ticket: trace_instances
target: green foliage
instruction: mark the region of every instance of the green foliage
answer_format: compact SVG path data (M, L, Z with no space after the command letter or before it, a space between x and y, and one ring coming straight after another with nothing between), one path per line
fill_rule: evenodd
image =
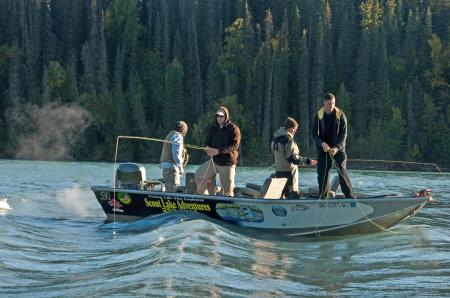
M340 86L336 96L339 100L338 105L338 107L342 109L348 119L352 119L352 113L351 104L352 100L351 95L347 89L344 83L343 82Z
M227 35L225 38L225 44L223 54L219 58L218 63L221 70L225 77L226 84L225 88L228 95L232 94L236 94L239 88L240 79L243 73L245 64L243 52L245 51L244 46L244 21L242 18L238 18L233 24L225 29Z
M171 129L174 125L175 121L184 120L184 111L185 109L183 99L183 67L177 58L174 58L172 62L168 65L166 69L165 80L165 103L171 103L163 105L163 127L164 131Z
M0 47L0 86L4 87L8 86L6 84L8 78L9 70L9 66L11 58L11 51L9 47L4 45L3 45L1 46ZM2 88L3 91L6 88Z
M443 45L439 37L433 34L428 42L431 49L431 56L433 65L431 70L427 71L427 75L430 81L432 88L446 88L448 91L450 88L450 83L448 80L448 72L445 78L446 71L447 73L450 68L450 45Z
M380 26L382 22L382 14L383 14L381 5L379 1L377 0L367 0L363 2L362 2L360 7L362 19L361 22L363 29L375 28Z
M96 96L87 94L83 94L80 98L81 104L90 112L93 117L93 120L99 131L105 132L110 131L113 126L114 128L114 123L119 116L118 111L111 94L104 94L100 96Z
M103 159L106 153L106 158L110 159L115 145L116 134L114 129L118 120L123 116L118 113L118 109L110 92L102 95L84 94L80 95L80 104L88 110L93 118L93 123L86 137L86 141L83 145L91 147L91 142L95 142L96 145L91 148L91 152L85 152L85 148L79 148L80 154L80 158L84 158Z
M50 97L55 101L62 101L66 92L67 78L66 70L62 67L60 63L58 62L51 61L49 67L47 71L47 82L49 90Z
M186 1L172 0L158 1L116 0L103 1L10 1L2 9L2 35L0 39L0 140L0 157L13 157L14 145L20 140L17 131L28 129L14 123L11 110L26 104L40 105L81 104L92 113L93 124L79 134L85 139L76 144L78 159L110 159L116 135L142 134L163 138L175 120L185 119L191 127L186 141L199 145L204 144L205 130L212 122L215 108L222 103L230 109L233 121L240 126L242 134L241 159L245 164L266 161L270 153L266 145L284 117L293 116L300 122L299 143L306 155L313 153L314 148L310 130L311 118L321 104L321 98L325 92L335 92L338 107L343 109L349 121L348 158L412 159L450 164L450 68L449 1L368 0L352 1L335 0L231 1ZM122 158L158 160L159 149L125 141L121 154Z
M391 118L387 120L379 120L370 129L370 138L374 145L369 149L370 153L373 158L389 160L399 160L404 156L405 146L405 135L406 137L405 121L400 110L396 107L392 107L391 112Z

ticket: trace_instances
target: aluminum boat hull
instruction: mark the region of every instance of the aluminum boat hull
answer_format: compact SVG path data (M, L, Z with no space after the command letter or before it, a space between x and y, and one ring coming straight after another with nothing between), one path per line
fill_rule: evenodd
M197 212L212 220L217 220L240 226L286 236L333 235L365 234L385 230L413 215L417 212L431 199L431 195L420 196L414 195L409 196L391 195L376 196L353 199L317 199L309 198L276 200L240 197L228 197L154 191L125 189L115 189L111 187L95 186L92 188L109 221L126 221L135 220L158 214L181 211Z

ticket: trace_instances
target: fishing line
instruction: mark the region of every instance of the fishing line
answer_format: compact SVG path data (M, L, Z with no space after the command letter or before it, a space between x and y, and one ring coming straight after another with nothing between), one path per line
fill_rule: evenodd
M377 160L359 159L348 159L348 161L367 162L378 162L393 163L410 164L425 165L430 166L434 166L440 174L443 174L441 170L437 164L435 163L414 162L410 161L405 161L387 160Z
M376 223L369 218L362 208L358 199L357 200L356 192L355 194L352 187L351 192L351 194L356 198L354 198L362 215L371 223L375 226L381 229L381 231L387 230L386 229L386 228ZM343 179L347 185L348 188L350 184L346 177L342 175L341 169L338 166L334 158L328 150L328 153L332 161L332 162L339 174ZM396 233L392 231L390 231L393 233Z
M325 210L319 222L317 222L317 218L319 217L318 213L320 201L321 201L323 196L323 192L319 185L319 198L317 203L315 219L315 233L316 235L320 235L321 234L317 232L319 225L321 225L324 219L329 208L325 208ZM325 158L325 173L328 166L328 159L326 155ZM326 175L323 175L322 185L322 189L324 187ZM326 196L324 196L325 201L329 200L328 199L328 190ZM329 176L329 170L328 172L328 178ZM331 167L330 165L330 169L331 171Z
M204 173L202 178L201 179L200 185L198 186L195 193L193 194L198 194L198 189L200 189L200 186L208 180L206 179L205 178L205 177L208 172L209 168L211 165L212 164L215 174L214 177L214 182L215 180L216 176L218 171L217 170L214 163L213 158L212 156L211 156L207 167ZM214 194L209 194L212 195L216 195ZM215 183L214 183L214 187L215 187Z

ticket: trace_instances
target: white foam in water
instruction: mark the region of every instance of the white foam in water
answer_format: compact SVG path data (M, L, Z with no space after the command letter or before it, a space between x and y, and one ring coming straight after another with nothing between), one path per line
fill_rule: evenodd
M56 200L58 204L82 217L86 217L89 215L89 211L96 202L96 200L91 190L89 189L84 189L79 186L78 184L71 188L67 188L62 191L58 192L56 196Z
M7 199L0 199L0 212L1 212L5 211L10 210L12 209L8 203L7 204Z

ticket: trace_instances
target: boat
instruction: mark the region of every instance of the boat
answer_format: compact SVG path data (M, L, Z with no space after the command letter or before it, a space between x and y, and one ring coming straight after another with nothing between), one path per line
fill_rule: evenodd
M302 236L366 234L385 230L414 215L422 209L427 203L432 201L432 192L428 190L421 190L410 194L360 195L355 198L345 198L330 191L331 197L324 198L316 197L311 193L307 193L297 198L281 199L281 192L286 182L286 178L268 178L262 186L247 184L245 188L237 189L235 197L195 194L195 187L188 187L193 182L187 179L186 186L175 192L166 192L163 182L159 180L151 181L145 181L145 168L137 164L131 163L125 163L119 165L116 171L116 178L113 186L93 186L92 190L105 213L108 221L130 221L170 212L192 212L203 215L208 220L226 223L247 228L289 237Z

